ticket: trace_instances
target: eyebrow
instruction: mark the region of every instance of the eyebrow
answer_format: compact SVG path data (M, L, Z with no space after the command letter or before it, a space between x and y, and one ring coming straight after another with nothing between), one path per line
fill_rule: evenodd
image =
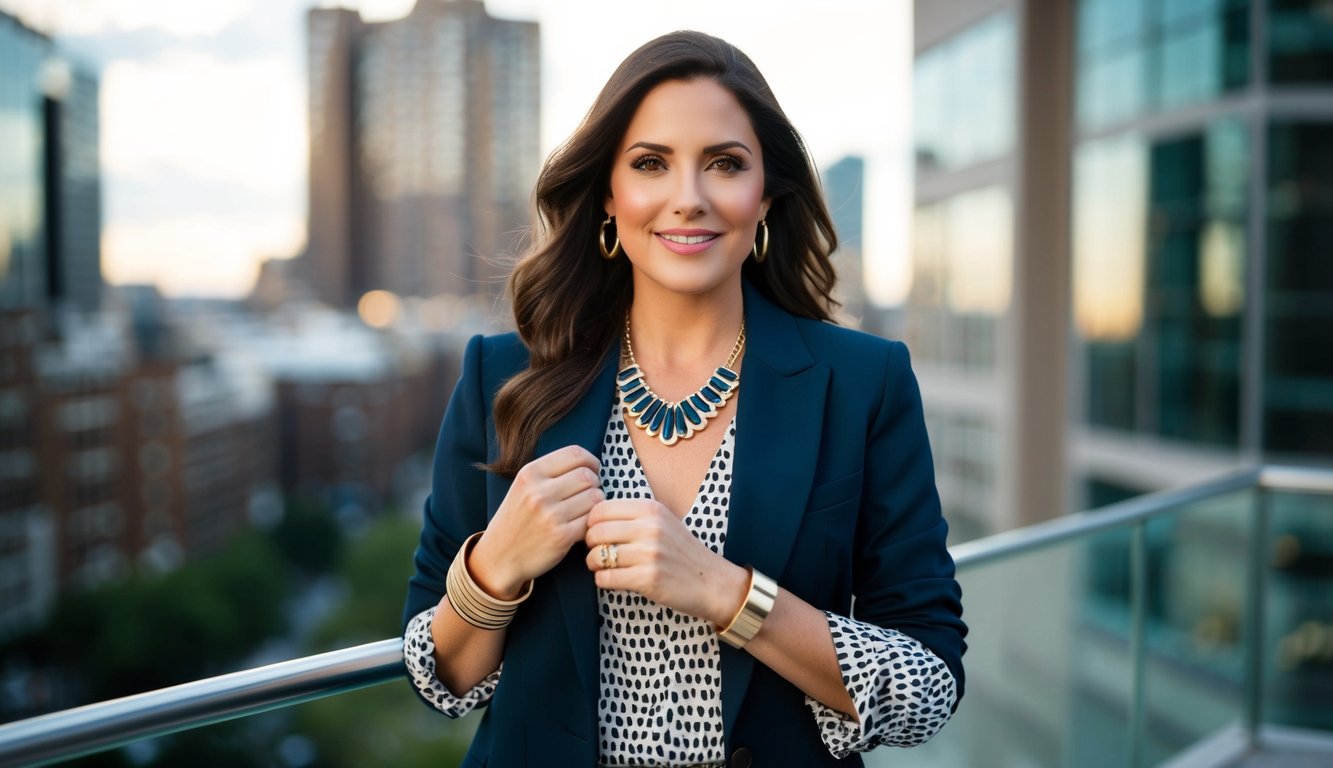
M703 148L702 154L711 154L729 149L738 147L744 150L749 154L753 154L752 150L746 145L739 141L728 141L717 144L708 146ZM626 149L626 153L637 148L642 148L663 154L671 155L673 152L672 148L664 145L647 142L637 142Z

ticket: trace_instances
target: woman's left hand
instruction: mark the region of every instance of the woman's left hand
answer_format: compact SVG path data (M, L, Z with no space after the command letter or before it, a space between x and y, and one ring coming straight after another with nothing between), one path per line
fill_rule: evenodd
M589 514L585 541L589 549L586 561L600 589L633 591L674 610L722 625L729 623L744 598L748 577L748 572L707 548L665 505L650 499L614 499L596 503ZM601 545L615 545L615 567L603 566Z

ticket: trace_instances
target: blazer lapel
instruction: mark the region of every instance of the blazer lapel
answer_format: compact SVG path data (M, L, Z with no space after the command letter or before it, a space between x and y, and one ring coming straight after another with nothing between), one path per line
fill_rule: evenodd
M591 712L595 713L600 689L597 678L598 664L597 610L595 583L585 564L586 551L577 543L565 558L549 574L559 597L577 674ZM588 392L566 416L542 434L537 443L536 455L540 456L568 445L579 445L599 458L613 399L615 367L619 347L617 342L607 354L602 370Z
M734 563L750 566L781 582L809 495L820 450L821 431L829 374L827 367L815 362L796 326L796 320L770 303L746 282L744 296L747 321L747 345L742 368L742 395L738 402L736 448L724 555ZM754 657L722 644L722 696L724 733L730 735L753 670Z

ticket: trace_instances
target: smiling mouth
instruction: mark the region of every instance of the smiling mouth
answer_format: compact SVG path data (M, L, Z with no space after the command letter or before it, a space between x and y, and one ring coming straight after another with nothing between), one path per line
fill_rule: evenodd
M717 237L717 234L699 235L681 235L662 233L657 233L662 238L675 243L690 245L703 243L708 241Z

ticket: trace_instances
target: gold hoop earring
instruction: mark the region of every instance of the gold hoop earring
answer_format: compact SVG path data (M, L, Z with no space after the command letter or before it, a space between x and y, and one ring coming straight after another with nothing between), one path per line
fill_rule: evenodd
M603 258L609 260L615 259L621 253L621 244L617 233L613 247L608 250L605 244L605 230L608 224L612 223L614 217L608 216L606 220L602 222L599 230L598 243L599 249Z
M757 240L752 247L752 252L756 263L762 263L767 257L769 241L769 231L765 220L761 220L760 225L763 229L762 242L762 246Z

